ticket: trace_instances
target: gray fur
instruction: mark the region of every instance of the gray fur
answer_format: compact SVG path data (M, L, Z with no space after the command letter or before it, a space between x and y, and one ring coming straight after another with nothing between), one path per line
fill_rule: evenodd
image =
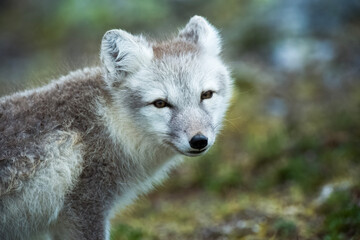
M109 239L109 220L116 207L123 208L141 194L145 193L166 177L166 173L181 160L178 155L198 156L203 153L190 151L189 140L199 132L210 137L206 152L214 142L229 101L231 92L231 81L228 71L218 56L213 54L220 49L218 33L205 19L195 16L179 36L168 42L148 42L142 37L132 35L121 30L113 30L105 34L102 43L101 56L102 66L73 72L41 88L14 94L0 99L0 239L23 239L36 238L42 235L55 239ZM157 109L151 103L158 98L162 98L172 104L171 108ZM201 92L214 89L214 98L201 101ZM183 37L184 32L197 32L197 38L195 42L187 35ZM210 46L200 42L209 37ZM217 49L206 49L212 45Z

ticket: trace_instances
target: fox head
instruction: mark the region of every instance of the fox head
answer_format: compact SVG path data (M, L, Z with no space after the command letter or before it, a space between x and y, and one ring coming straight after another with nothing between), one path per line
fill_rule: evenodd
M105 80L116 104L121 105L126 111L135 124L137 129L147 136L152 137L154 142L158 142L176 152L189 156L196 156L205 152L214 144L216 135L219 130L230 99L232 82L229 71L222 61L219 55L221 51L221 40L217 30L205 19L199 16L193 16L183 30L179 30L179 34L169 41L157 43L146 40L143 36L135 36L123 30L109 30L103 37L100 55L103 67Z

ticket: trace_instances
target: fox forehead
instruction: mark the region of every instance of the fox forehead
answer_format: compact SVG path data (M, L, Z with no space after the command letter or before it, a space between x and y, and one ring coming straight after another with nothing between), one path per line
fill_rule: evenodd
M191 54L198 53L198 50L196 46L192 43L184 41L178 40L172 40L174 41L169 41L165 42L155 43L152 47L155 59L161 59L167 56L180 56L189 53Z
M171 98L181 99L185 97L189 99L189 97L194 96L198 97L201 92L209 90L220 92L226 83L224 77L226 74L226 69L219 60L214 57L183 55L181 56L172 56L164 57L161 59L155 59L149 67L141 70L129 81L129 89L140 93L141 97L144 102L151 102L157 99L164 99L171 100Z

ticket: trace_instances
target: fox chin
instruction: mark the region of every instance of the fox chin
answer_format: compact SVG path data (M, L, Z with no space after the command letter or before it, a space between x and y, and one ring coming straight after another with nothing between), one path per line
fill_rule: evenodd
M48 239L109 239L110 218L115 211L126 206L140 195L147 192L166 177L168 171L179 163L184 155L192 157L205 154L214 143L219 131L231 97L232 80L228 69L220 57L221 39L217 29L201 16L194 16L177 35L166 41L151 41L141 35L135 36L123 30L111 30L105 33L101 43L100 66L78 70L60 78L43 87L16 93L0 98L0 239L37 239L44 236Z

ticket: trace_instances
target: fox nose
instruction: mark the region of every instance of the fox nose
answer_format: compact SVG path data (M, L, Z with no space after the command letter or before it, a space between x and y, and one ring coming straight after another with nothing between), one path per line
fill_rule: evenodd
M205 136L201 134L196 134L196 135L192 137L192 138L189 142L189 143L192 148L200 150L201 149L207 146L208 142L208 138Z

